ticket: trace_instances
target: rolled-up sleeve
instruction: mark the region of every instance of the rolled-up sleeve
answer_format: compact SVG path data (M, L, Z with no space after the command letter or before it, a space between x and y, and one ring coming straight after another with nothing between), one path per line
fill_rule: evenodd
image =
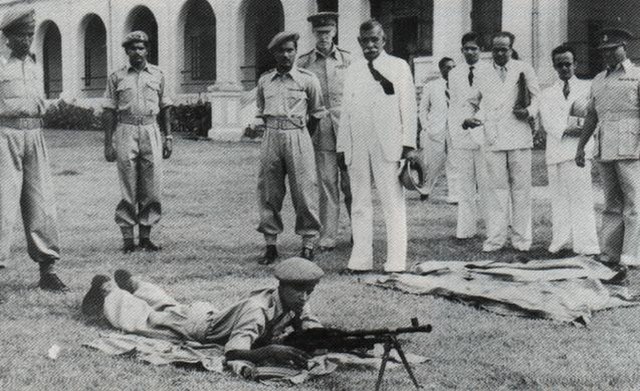
M164 74L161 73L160 78L161 78L160 82L159 99L159 105L160 109L164 109L166 107L173 106L173 102L170 97L166 95L166 91L165 86L166 86Z
M244 311L238 319L233 329L225 346L225 352L236 350L250 350L253 344L264 332L266 324L266 316L265 309L257 307L248 311Z

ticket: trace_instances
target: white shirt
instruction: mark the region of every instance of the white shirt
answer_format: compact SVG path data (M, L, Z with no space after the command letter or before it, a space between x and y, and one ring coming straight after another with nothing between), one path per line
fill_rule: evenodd
M565 99L563 91L564 87L564 81L558 80L551 86L543 90L541 94L540 113L542 124L547 135L546 154L546 164L554 164L574 160L576 153L579 137L573 137L565 136L564 133L570 121L575 123L577 117L581 117L583 122L590 96L591 82L578 79L574 76L569 81L570 95ZM586 158L592 158L593 148L593 138L585 147Z
M446 94L447 88L447 81L442 78L428 82L423 86L419 108L419 117L422 128L429 138L438 142L444 143L446 139L447 133L448 106Z
M345 152L345 162L350 164L354 149L370 148L375 140L379 144L387 161L398 161L401 157L403 146L415 147L417 128L417 108L415 87L409 66L406 61L383 52L373 61L374 68L394 84L394 94L386 95L379 82L375 81L369 69L366 59L355 60L347 70L344 86L340 130L337 136L337 152ZM359 135L367 134L365 140Z

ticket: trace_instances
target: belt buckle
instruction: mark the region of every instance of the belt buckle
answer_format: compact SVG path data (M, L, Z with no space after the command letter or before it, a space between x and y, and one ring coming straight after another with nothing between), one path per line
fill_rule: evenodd
M283 130L286 129L286 124L283 118L278 118L278 128Z
M141 117L136 117L136 125L140 126L141 125L143 124L143 118Z

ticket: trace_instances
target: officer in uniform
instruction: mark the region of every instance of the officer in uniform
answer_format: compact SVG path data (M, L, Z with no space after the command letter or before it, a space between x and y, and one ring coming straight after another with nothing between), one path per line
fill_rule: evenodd
M295 62L299 34L290 32L281 32L274 37L268 47L276 60L276 68L263 74L258 81L257 92L258 117L263 118L266 130L262 140L258 184L260 219L258 231L264 234L266 245L266 251L259 263L266 264L274 263L278 256L276 244L278 235L284 230L280 213L285 193L285 176L288 176L293 204L296 214L295 231L303 238L301 257L312 260L314 256L313 248L321 226L318 216L318 190L316 168L313 146L310 135L315 133L319 121L325 114L321 93L321 87L318 78L310 71L296 67Z
M593 79L591 90L591 99L575 159L578 166L585 166L585 147L594 132L596 133L595 156L599 163L605 200L602 226L603 252L597 259L620 273L620 278L626 275L627 265L638 265L640 261L640 168L640 71L627 57L626 50L627 41L633 36L627 30L615 28L601 30L601 41L598 48L607 68Z
M29 52L34 36L35 26L34 9L10 11L6 14L0 26L5 37L11 53L7 58L0 58L0 268L9 258L12 233L17 210L21 209L29 256L39 264L40 272L39 288L46 290L63 291L69 290L54 272L54 264L59 258L59 241L54 193L45 141L41 130L44 111L44 94L41 68L35 63L35 56Z
M319 251L330 251L334 249L338 230L340 203L340 189L344 195L344 200L349 216L351 209L351 196L348 171L340 169L337 164L336 141L336 135L338 131L344 76L346 69L351 64L351 56L349 52L335 45L333 40L337 32L338 14L334 12L321 12L306 18L312 25L314 34L316 38L316 47L308 53L301 55L297 63L298 67L307 69L313 72L320 81L323 94L323 99L328 110L329 114L321 120L317 130L312 136L318 173L320 196L320 220L322 224L319 241Z
M223 344L227 361L242 360L264 365L269 362L279 365L288 365L292 362L297 367L305 368L309 357L306 353L295 348L279 344L289 332L322 327L321 323L311 314L308 302L310 296L324 273L320 267L308 260L298 257L292 257L279 263L275 268L274 275L279 281L277 288L257 289L240 301L225 308L218 309L212 303L198 302L190 304L181 304L159 287L132 275L126 270L117 270L114 274L115 285L107 275L94 275L91 287L83 299L82 310L86 315L105 317L113 327L129 333L158 338L182 338L205 343Z
M105 111L105 157L108 162L117 161L122 199L116 208L115 221L120 226L124 241L123 252L129 253L135 250L134 235L134 227L139 224L139 247L147 251L157 251L162 249L150 240L151 227L161 219L161 160L170 158L172 151L172 137L170 133L170 110L171 102L165 94L165 81L163 73L160 68L147 62L148 35L141 31L134 31L127 35L122 44L129 59L129 64L111 74L107 83ZM162 125L159 129L158 114Z

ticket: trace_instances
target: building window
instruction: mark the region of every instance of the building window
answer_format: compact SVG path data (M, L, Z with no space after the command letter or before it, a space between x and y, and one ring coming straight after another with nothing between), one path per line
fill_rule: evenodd
M502 0L473 0L472 5L471 17L472 25L472 30L480 36L480 45L482 50L486 51L490 50L491 40L491 35L502 30Z
M185 50L184 63L185 84L201 85L203 81L214 82L216 78L216 19L213 10L206 0L192 0L187 3L186 8L187 6L184 29L184 45Z
M338 0L317 0L317 6L318 12L323 12L327 11L334 12L338 12Z

